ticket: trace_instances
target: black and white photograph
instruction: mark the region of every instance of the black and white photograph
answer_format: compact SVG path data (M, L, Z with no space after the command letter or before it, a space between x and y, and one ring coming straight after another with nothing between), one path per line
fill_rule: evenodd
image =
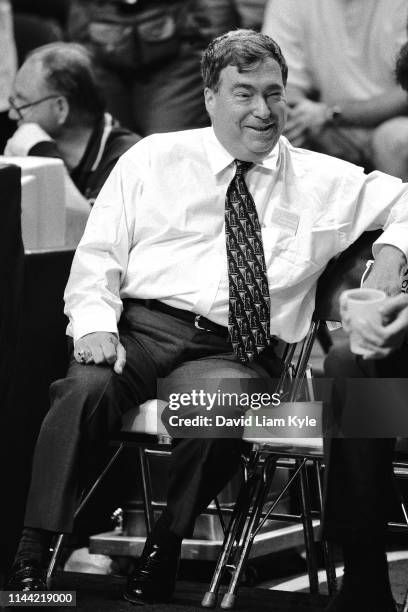
M408 612L408 0L0 0L0 427L0 609L28 608L77 609L86 612L198 612L206 609L255 612Z

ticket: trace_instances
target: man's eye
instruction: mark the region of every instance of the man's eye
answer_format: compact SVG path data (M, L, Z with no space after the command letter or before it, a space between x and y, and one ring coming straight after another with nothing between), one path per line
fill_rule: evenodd
M251 94L245 91L241 91L243 92L236 92L236 96L239 98L244 99L249 99L251 96Z

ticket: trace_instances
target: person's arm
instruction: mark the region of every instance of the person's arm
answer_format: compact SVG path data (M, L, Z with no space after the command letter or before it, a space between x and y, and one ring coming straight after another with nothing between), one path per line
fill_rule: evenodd
M355 125L363 127L374 127L387 120L396 116L408 114L408 109L407 94L397 85L385 94L378 95L367 100L338 100L339 113L337 120L340 125Z
M398 295L401 291L401 275L407 263L407 259L404 253L398 248L389 244L383 244L377 253L372 267L363 285L365 287L384 290L387 295L392 296Z
M135 204L141 193L142 180L137 177L144 175L143 169L139 174L134 154L130 160L125 154L119 161L101 191L92 210L83 236L76 252L64 297L65 301L65 313L70 319L69 333L74 336L74 349L77 360L82 362L111 363L114 356L117 368L123 363L124 355L119 343L117 324L122 311L120 289L128 264L128 255L132 245L135 216ZM78 355L78 351L86 351L82 356Z
M408 252L408 187L399 179L376 171L366 175L362 169L345 162L336 161L340 166L337 170L340 182L334 190L338 204L335 210L338 225L341 248L345 250L359 238L363 232L374 230L383 229L382 233L373 245L374 264L364 282L364 286L380 289L393 296L401 290L401 271L406 264Z
M308 132L314 133L319 132L322 128L331 123L342 126L374 127L393 117L408 114L408 105L406 93L402 91L397 85L394 89L384 94L365 100L339 100L336 105L330 106L323 103L301 98L292 102L285 130L285 136L296 146L300 145Z
M377 172L365 175L362 170L345 162L335 162L343 165L341 184L337 186L336 191L339 204L336 210L340 241L343 249L349 248L363 232L383 228L383 232L373 245L374 263L364 281L363 286L383 290L390 296L396 297L396 311L384 311L384 325L378 326L381 330L375 329L379 340L374 340L374 332L364 325L358 325L359 337L363 337L364 346L370 359L385 356L401 342L400 332L406 315L402 313L397 318L398 304L404 304L405 297L400 297L401 289L402 271L406 267L408 251L408 187L399 179ZM347 302L344 295L340 299L340 309L344 329L347 333L351 331L347 313ZM398 319L394 326L388 327L394 319ZM394 304L390 300L386 303Z
M377 359L386 357L404 341L408 327L408 296L401 293L402 274L407 265L408 245L408 189L400 180L374 171L365 178L355 205L355 215L351 225L351 231L347 241L356 239L363 229L362 224L365 224L364 230L372 230L382 226L385 230L373 245L374 263L364 280L363 287L383 290L389 297L381 308L382 325L362 320L358 322L359 343L367 352L364 359ZM347 311L347 301L344 295L340 297L340 308L344 330L348 333L352 330Z

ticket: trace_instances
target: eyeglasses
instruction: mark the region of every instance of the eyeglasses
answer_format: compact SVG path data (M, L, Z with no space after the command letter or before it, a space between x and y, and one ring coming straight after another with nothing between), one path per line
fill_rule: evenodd
M39 104L43 102L48 100L53 99L60 97L60 94L52 94L30 103L22 104L24 105L17 106L15 102L15 97L11 96L7 99L10 107L17 115L20 120L24 118L21 112L23 110Z

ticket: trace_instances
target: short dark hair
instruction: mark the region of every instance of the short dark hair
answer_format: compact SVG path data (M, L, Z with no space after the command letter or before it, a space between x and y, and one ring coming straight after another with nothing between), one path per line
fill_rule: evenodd
M201 70L204 86L217 91L219 84L220 74L223 68L229 65L236 66L239 72L253 68L267 58L272 58L279 64L281 71L283 84L286 86L288 70L285 59L278 44L270 36L248 29L237 29L220 36L212 41L202 55Z
M47 85L57 93L66 97L70 106L70 115L72 120L86 123L102 116L105 109L105 101L100 88L97 83L94 70L92 55L85 47L77 43L55 42L37 48L29 54L28 58L40 61L44 71L44 77Z
M399 52L397 59L395 72L397 81L401 86L404 90L408 92L408 42L402 46Z

